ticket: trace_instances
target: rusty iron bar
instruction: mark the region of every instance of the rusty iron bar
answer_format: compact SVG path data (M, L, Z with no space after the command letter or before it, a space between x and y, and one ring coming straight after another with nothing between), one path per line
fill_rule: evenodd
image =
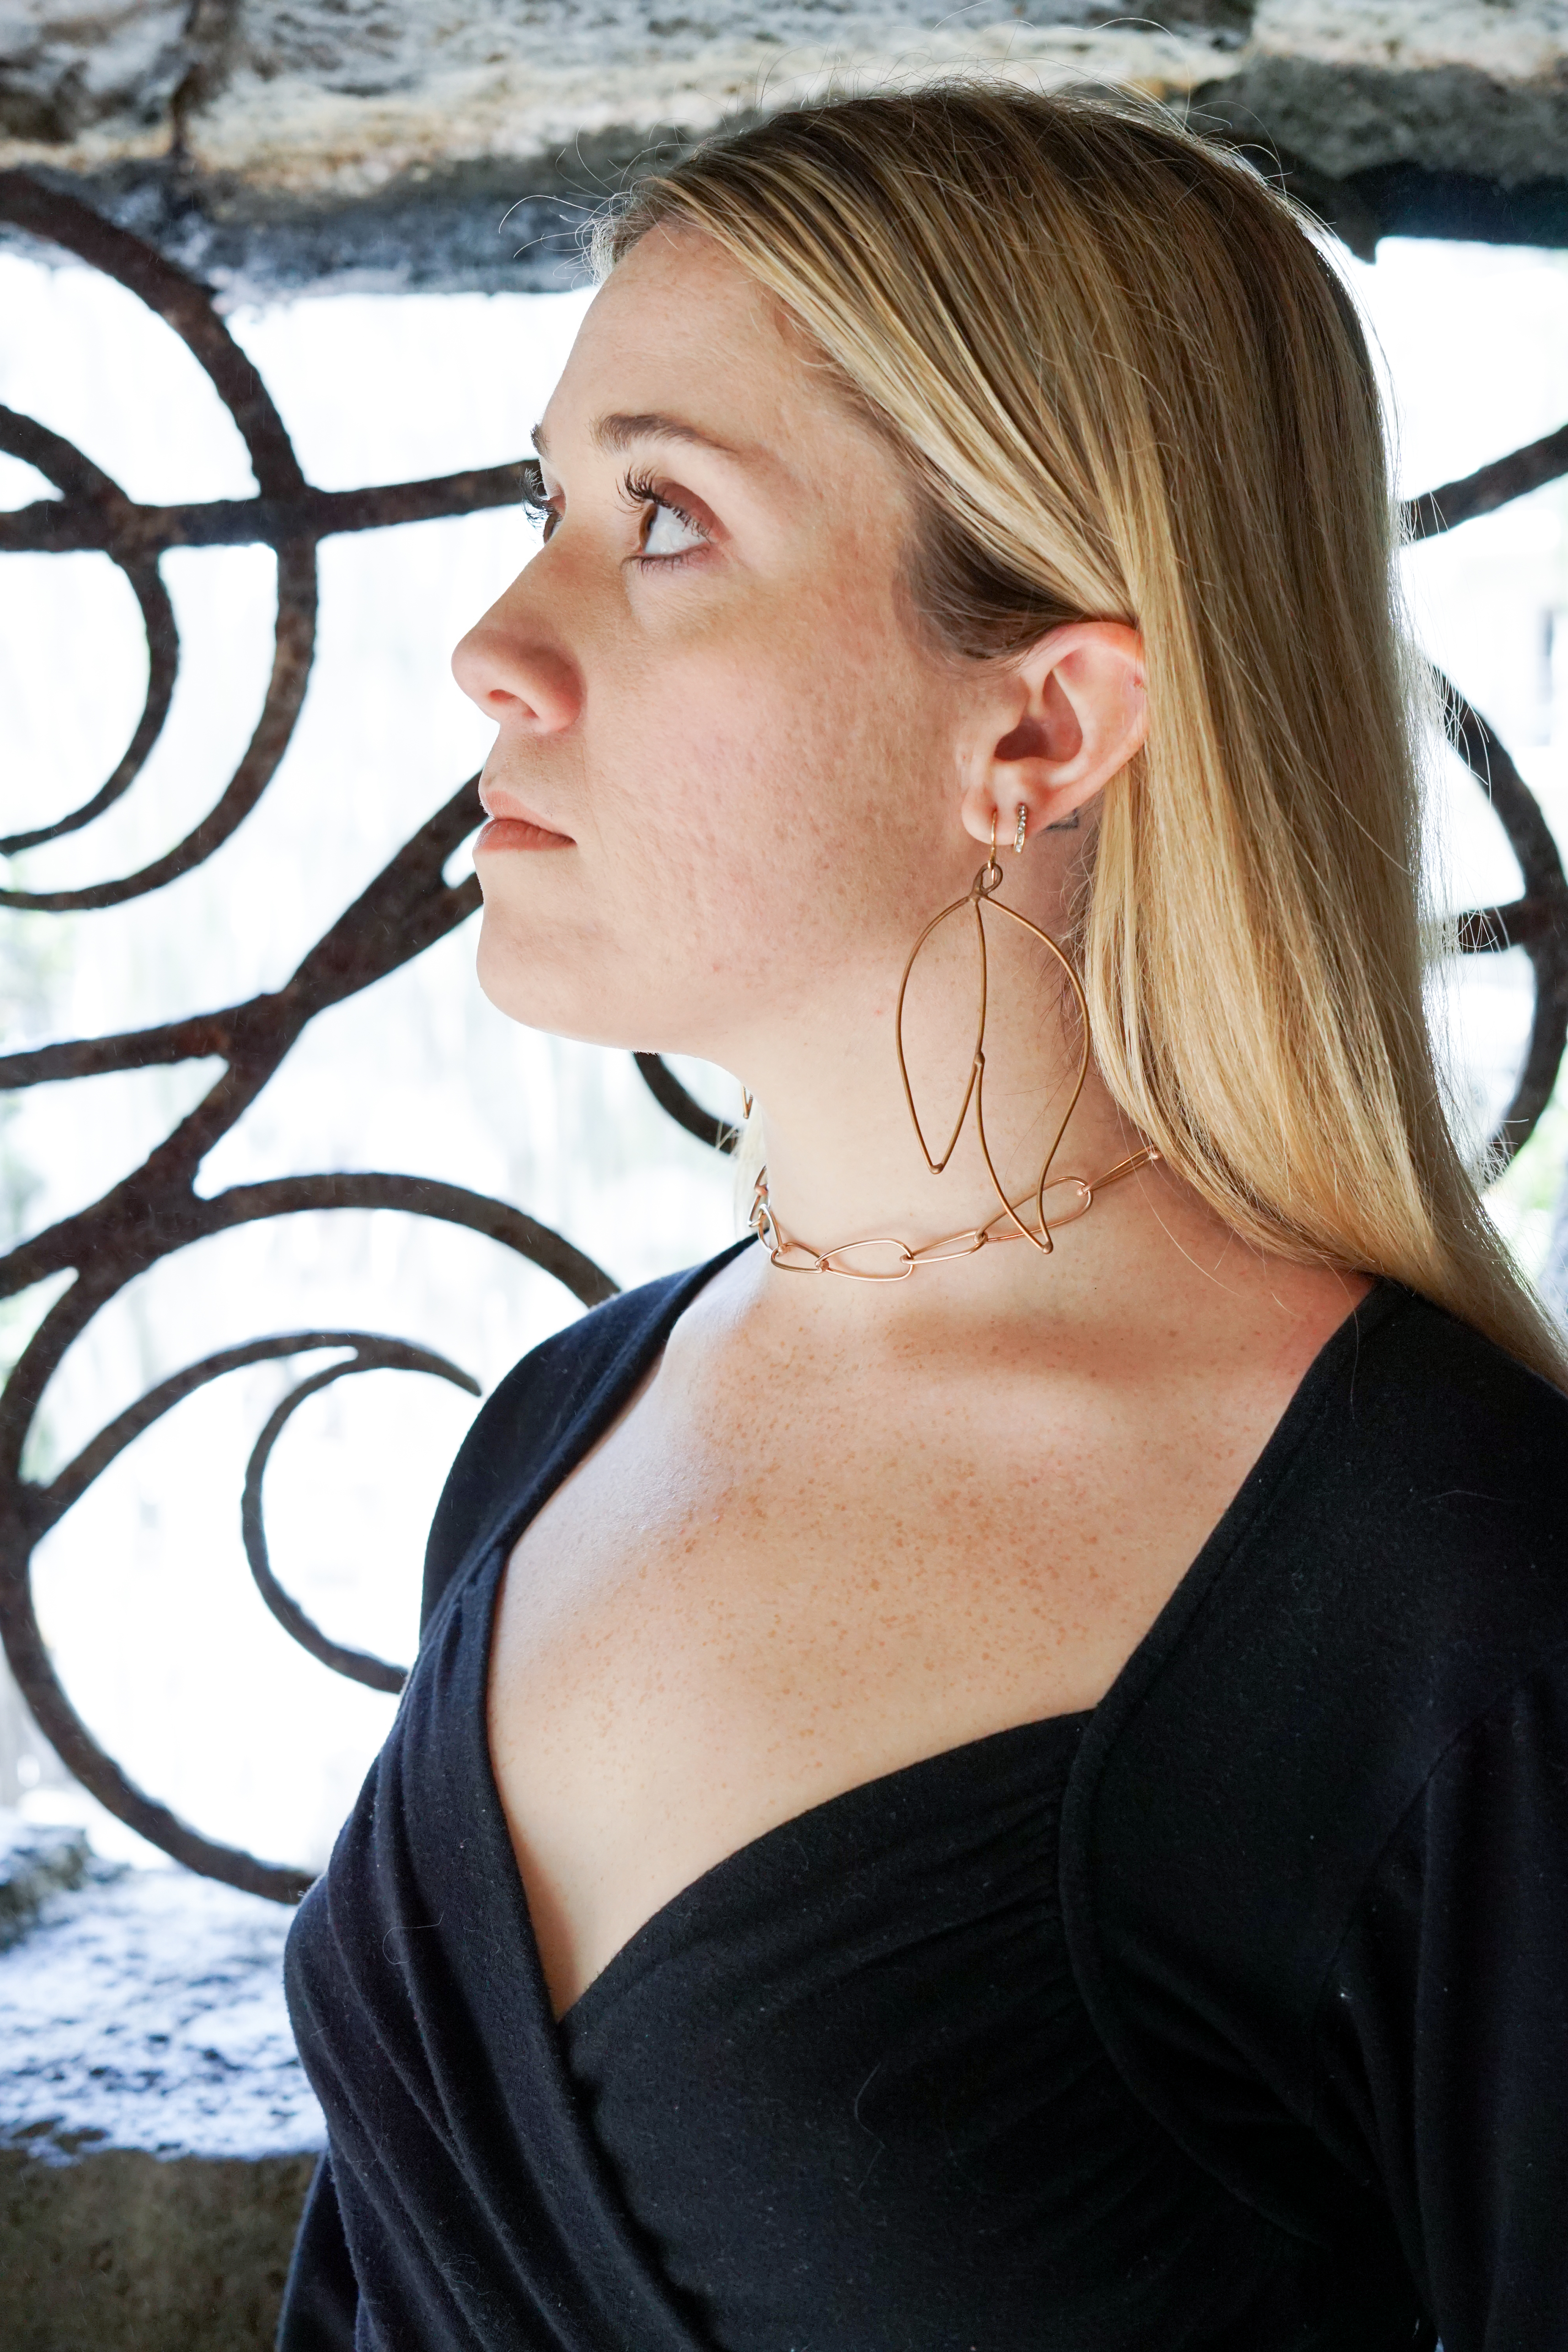
M659 1055L638 1052L633 1056L637 1067L654 1099L665 1112L697 1140L725 1154L734 1153L738 1144L740 1130L709 1112L693 1097Z
M210 1057L225 1066L208 1093L134 1171L92 1204L18 1244L0 1262L0 1297L66 1271L74 1277L42 1318L0 1392L0 1631L16 1683L63 1762L109 1809L189 1867L285 1903L298 1899L309 1874L208 1840L131 1781L75 1713L42 1643L29 1582L34 1548L141 1432L203 1385L246 1366L333 1349L346 1356L297 1382L272 1412L251 1454L242 1497L241 1530L257 1590L291 1637L335 1671L391 1692L403 1671L333 1641L315 1626L272 1571L262 1514L262 1484L271 1451L298 1406L340 1378L377 1368L420 1371L477 1392L469 1377L437 1355L380 1334L323 1330L274 1335L219 1351L166 1378L110 1423L47 1485L22 1477L23 1452L47 1381L96 1316L136 1276L201 1238L280 1215L330 1209L382 1209L433 1217L483 1234L554 1276L586 1307L612 1295L616 1286L591 1259L511 1204L430 1180L384 1173L307 1172L201 1197L193 1188L200 1163L256 1098L315 1014L370 986L464 922L479 903L476 879L447 885L444 866L482 816L472 778L435 811L312 948L284 986L237 1004L113 1036L71 1040L0 1055L0 1089ZM314 653L317 544L322 537L518 503L526 488L521 465L342 492L320 492L307 482L266 388L215 313L207 289L78 202L14 172L0 173L0 215L117 278L165 320L202 364L242 432L259 488L256 498L158 507L139 504L59 434L0 408L0 447L35 466L62 494L0 517L0 552L97 550L120 565L137 596L149 642L149 694L126 752L99 791L68 815L0 842L9 855L84 827L121 796L143 765L167 716L180 647L157 560L169 548L263 542L278 555L278 598L273 675L253 741L208 815L176 847L135 874L73 891L0 891L0 904L47 912L108 907L159 888L208 857L260 800L291 737ZM1568 887L1551 833L1512 763L1478 715L1448 688L1454 746L1488 789L1526 878L1521 899L1463 917L1458 944L1467 953L1522 945L1536 971L1536 1010L1527 1060L1503 1126L1504 1149L1530 1132L1550 1092L1568 1033ZM1403 520L1411 539L1449 528L1568 471L1568 428L1407 505ZM698 1105L659 1056L639 1053L635 1065L662 1108L704 1144L732 1150L736 1130Z
M302 1335L309 1347L345 1346L353 1350L350 1360L325 1367L296 1384L273 1411L259 1435L246 1466L241 1506L242 1535L254 1580L267 1605L293 1640L332 1671L384 1693L398 1694L407 1680L407 1670L332 1641L313 1622L273 1574L266 1537L263 1507L263 1480L271 1452L290 1417L308 1398L345 1377L382 1368L421 1371L447 1381L476 1397L482 1395L481 1384L437 1354L375 1335L345 1332Z
M208 374L240 430L264 496L301 493L308 488L279 415L250 360L231 337L214 310L210 290L141 241L68 194L47 187L25 171L0 170L0 217L44 241L54 244L124 285L179 335ZM255 463L258 451L264 458L266 472Z
M135 555L119 548L109 551L126 577L140 609L148 645L149 679L142 709L128 747L105 783L74 812L50 824L0 838L0 856L9 856L85 826L120 798L141 770L168 718L179 661L179 641L172 606L152 555ZM120 494L112 480L62 436L0 404L0 450L28 462L67 494L57 504L63 512L94 512Z
M1458 930L1461 953L1496 952L1519 945L1531 960L1535 985L1535 1002L1529 1044L1513 1097L1500 1122L1491 1147L1500 1161L1511 1158L1533 1130L1553 1091L1568 1042L1568 883L1558 845L1537 802L1492 730L1447 677L1441 679L1452 743L1488 795L1521 870L1526 887L1523 898L1462 917Z
M1436 488L1406 502L1402 511L1406 540L1415 544L1495 509L1568 473L1568 425L1468 475Z
M358 490L332 491L308 488L291 497L228 499L169 506L139 505L110 486L112 496L89 503L72 499L40 499L0 516L0 552L104 551L121 562L147 559L172 548L264 543L275 547L293 540L376 530L522 503L526 478L521 462L492 467Z

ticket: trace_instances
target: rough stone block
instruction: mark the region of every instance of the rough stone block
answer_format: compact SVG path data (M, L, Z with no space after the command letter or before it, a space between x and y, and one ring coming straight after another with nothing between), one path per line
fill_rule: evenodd
M1215 131L1279 154L1297 192L1364 252L1382 235L1462 235L1568 243L1568 25L1561 0L1163 0L1132 10L1100 0L708 0L677 10L653 0L204 0L184 9L146 0L84 12L69 0L15 0L0 8L0 164L22 164L77 191L238 302L308 287L528 289L563 285L582 273L572 229L605 194L711 131L801 96L979 68L1040 83L1117 83L1155 96Z
M315 2159L311 2154L256 2158L159 2158L143 2151L107 2148L82 2154L71 2167L49 2166L16 2148L0 2148L0 2341L16 2352L271 2352L289 2251Z
M7 2352L264 2352L270 2347L298 2217L323 2136L322 2119L298 2064L281 1994L281 1955L288 1912L175 1869L115 1870L89 1858L79 1834L38 1832L0 1814L0 1912L25 1928L0 1955L0 2338ZM32 1890L7 1902L6 1857L12 1857L10 1885Z

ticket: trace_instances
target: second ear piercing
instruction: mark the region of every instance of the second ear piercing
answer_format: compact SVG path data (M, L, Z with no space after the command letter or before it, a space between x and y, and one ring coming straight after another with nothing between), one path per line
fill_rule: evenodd
M1025 846L1029 814L1027 803L1018 803L1015 835L1013 845L1014 853L1021 855Z

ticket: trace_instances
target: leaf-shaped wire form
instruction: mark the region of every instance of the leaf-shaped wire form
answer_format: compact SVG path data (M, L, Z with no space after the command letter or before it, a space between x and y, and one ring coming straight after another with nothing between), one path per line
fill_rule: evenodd
M1003 877L993 852L976 877L967 896L945 908L922 930L905 965L899 990L895 1017L895 1049L906 1102L919 1146L932 1173L942 1173L949 1162L973 1103L980 1151L1002 1212L1019 1234L1046 1255L1054 1247L1043 1206L1051 1165L1085 1081L1089 1058L1088 1015L1082 986L1069 959L1048 933L995 897ZM988 906L1006 917L1049 949L1069 983L1080 1017L1081 1049L1075 1082L1050 1144L1033 1194L1038 1231L1021 1221L995 1170L984 1119L985 1036L988 995L988 966L983 910ZM903 1022L906 992L915 964L926 943L945 921L972 908L978 941L980 980L975 1048L969 1076L955 1126L940 1159L934 1156L927 1143L915 1099L904 1046Z
M979 910L979 877L970 892L938 913L923 929L907 961L900 986L895 1018L895 1046L906 1102L920 1149L932 1173L942 1173L949 1161L966 1121L983 1067L988 977L986 938ZM915 1104L904 1048L903 1024L905 997L914 967L927 941L952 916L973 908L979 961L979 994L974 1053L965 1090L948 1141L940 1157L934 1156L927 1142Z

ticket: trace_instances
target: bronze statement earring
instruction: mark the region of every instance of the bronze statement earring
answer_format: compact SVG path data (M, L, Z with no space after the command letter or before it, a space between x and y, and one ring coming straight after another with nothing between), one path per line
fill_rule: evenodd
M979 1149L1005 1219L1038 1249L1048 1254L1053 1246L1043 1204L1051 1166L1084 1083L1089 1061L1088 1013L1082 989L1071 964L1051 936L995 897L1004 877L996 857L996 815L993 811L988 856L965 898L945 908L925 926L910 954L900 986L895 1020L895 1048L907 1106L919 1146L931 1171L941 1174L949 1163L973 1102ZM988 905L1047 947L1068 983L1077 1008L1082 1034L1078 1067L1071 1094L1052 1138L1032 1196L1038 1229L1034 1231L1019 1217L996 1172L986 1131L983 1103L988 972L983 909ZM934 1155L926 1139L914 1097L904 1048L903 1014L909 980L923 948L946 921L967 909L973 912L979 961L979 990L975 1048L967 1083L954 1127L940 1158ZM1027 804L1019 803L1014 849L1021 854L1027 829Z
M771 1204L765 1166L758 1174L748 1223L766 1246L772 1265L786 1272L834 1274L862 1281L901 1280L918 1267L969 1255L987 1244L1022 1237L1047 1255L1054 1246L1044 1206L1046 1192L1071 1188L1070 1203L1051 1221L1061 1226L1087 1213L1098 1191L1160 1160L1158 1150L1146 1145L1092 1181L1067 1176L1050 1182L1051 1165L1083 1086L1089 1061L1088 1015L1083 992L1070 962L1049 935L994 897L1004 877L996 856L996 818L993 813L988 857L965 898L942 910L922 931L907 961L900 985L895 1020L895 1049L905 1097L920 1148L932 1172L940 1174L948 1164L973 1101L980 1151L1002 1210L986 1224L917 1245L889 1235L852 1241L823 1250L786 1234ZM983 908L989 905L1048 947L1066 977L1078 1008L1082 1040L1076 1079L1031 1197L1011 1203L996 1173L985 1129L983 1100L988 972ZM940 1160L931 1155L915 1106L904 1052L902 1024L906 987L919 953L942 923L972 908L978 944L980 985L974 1056L959 1114ZM1027 833L1028 804L1019 803L1013 847L1021 855ZM1031 1199L1039 1230L1032 1229L1017 1213Z

